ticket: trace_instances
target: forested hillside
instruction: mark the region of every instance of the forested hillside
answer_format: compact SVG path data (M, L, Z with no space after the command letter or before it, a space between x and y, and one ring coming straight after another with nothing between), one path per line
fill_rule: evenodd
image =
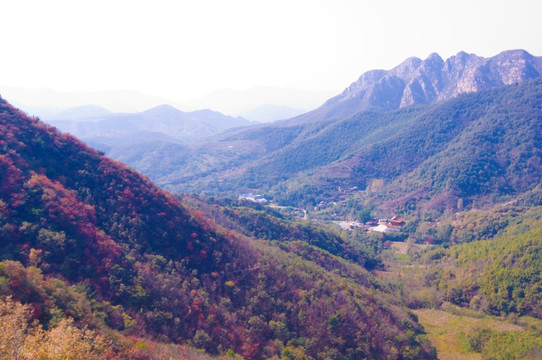
M539 137L542 115L542 80L532 80L492 90L463 95L442 104L406 108L393 112L364 112L348 118L328 123L317 123L287 127L272 126L255 128L230 134L201 152L178 169L191 169L183 177L167 176L168 187L185 191L202 191L213 194L235 194L251 190L262 193L280 203L303 207L313 206L322 200L333 201L340 195L340 189L370 190L375 182L380 183L378 190L357 194L369 197L368 202L380 205L385 203L396 211L407 209L455 209L459 201L464 206L470 206L475 200L486 201L488 197L499 198L518 195L533 188L540 182L541 145ZM203 158L213 158L219 165L207 164Z
M446 103L428 108L406 109L396 113L372 114L364 113L327 127L311 138L271 156L270 160L249 169L243 178L253 182L254 186L261 186L262 178L276 180L282 176L302 170L307 171L305 181L293 180L304 184L318 184L319 189L331 191L338 186L346 187L353 186L364 188L374 179L382 179L396 187L403 193L425 187L432 197L449 191L457 198L469 198L490 193L499 195L516 194L530 189L539 183L541 171L539 167L541 144L537 134L541 132L542 108L542 82L536 80L499 89L461 96ZM286 200L283 188L278 188L278 196ZM289 163L304 167L290 170ZM375 116L379 121L369 123Z
M234 229L226 228L222 221L209 219L203 212L188 208L175 198L154 186L149 180L123 165L103 156L71 137L28 117L2 100L0 104L0 261L0 288L6 316L17 314L30 324L22 345L14 350L32 359L32 340L50 338L53 330L62 326L83 344L89 344L99 334L103 346L70 356L77 358L159 358L165 353L189 356L178 344L187 344L213 355L238 353L247 359L280 357L291 359L319 358L352 359L363 358L420 359L436 357L415 317L364 269L378 265L364 249L355 248L336 235L324 229L276 223L268 232L239 221ZM237 211L258 221L274 222L276 218L247 209L231 209L230 217ZM38 320L42 329L38 331L31 319ZM77 332L84 324L91 333ZM344 271L329 271L341 265ZM165 349L159 343L174 343ZM27 304L22 310L18 303Z
M432 272L427 277L428 281L445 294L445 299L456 304L498 315L511 313L542 318L542 295L540 291L541 281L542 261L540 254L542 247L540 240L542 233L542 210L538 207L522 209L502 214L500 219L504 226L486 240L473 242L445 250L436 250L428 256L438 260ZM481 223L487 223L482 218Z
M451 237L457 239L467 235L471 242L446 249L438 248L428 252L419 259L424 264L419 285L405 287L410 307L438 309L434 310L425 309L416 311L436 345L434 325L440 318L437 333L448 339L450 346L439 346L439 352L447 351L480 354L482 359L538 359L542 354L541 320L542 316L541 277L542 264L540 259L541 215L540 207L499 205L493 209L471 212L457 219ZM452 318L442 321L446 313L461 319L459 324ZM460 348L451 344L458 341L464 343Z

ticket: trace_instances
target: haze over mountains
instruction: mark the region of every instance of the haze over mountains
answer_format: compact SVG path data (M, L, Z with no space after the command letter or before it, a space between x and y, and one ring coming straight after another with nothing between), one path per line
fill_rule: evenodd
M150 96L136 91L126 90L86 92L75 92L59 91L45 88L37 89L31 89L12 87L0 87L0 90L4 97L13 99L13 104L17 106L33 116L47 117L71 108L90 105L103 107L113 112L132 112L143 111L150 108L172 102L162 97L154 96Z
M64 111L76 111L82 107L95 106L104 108L115 113L130 113L146 111L151 108L166 104L188 112L204 109L210 109L228 115L236 117L245 115L248 120L259 122L266 122L288 118L318 107L335 92L331 91L322 91L300 90L286 88L256 87L240 91L228 89L218 90L201 97L185 100L167 99L163 97L147 95L136 91L125 91L69 92L46 89L30 89L0 86L0 93L11 99L14 104L31 115L46 119L57 119L62 116ZM262 106L266 111L262 113ZM74 112L76 119L78 114Z
M112 146L130 143L136 143L161 140L179 142L192 142L200 140L229 128L251 125L249 121L240 117L236 118L209 110L201 110L190 112L183 112L169 105L161 105L139 113L112 113L100 107L88 106L73 108L43 119L48 123L57 127L63 131L68 132L96 147Z
M193 107L194 109L209 108L219 111L225 114L238 115L244 116L248 113L247 119L254 121L267 122L273 120L287 119L296 115L287 116L288 112L292 114L292 109L306 112L316 108L323 104L328 98L334 95L334 91L301 90L288 88L256 87L245 90L218 90L200 98L184 102L181 106L188 107ZM257 113L262 106L274 112L281 110L275 117L272 113L262 114ZM290 109L287 113L284 111Z
M301 109L287 106L283 106L270 104L264 104L253 109L249 111L241 113L241 116L249 120L254 121L266 123L271 122L278 120L287 119L306 113L306 110Z

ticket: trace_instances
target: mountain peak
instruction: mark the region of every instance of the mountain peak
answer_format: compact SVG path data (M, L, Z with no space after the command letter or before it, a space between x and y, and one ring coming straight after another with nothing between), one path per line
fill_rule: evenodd
M534 57L526 51L521 49L504 51L494 57L486 58L461 51L444 61L438 53L431 53L425 60L415 57L410 57L397 66L389 70L371 70L361 75L358 80L353 83L339 95L330 99L319 108L285 123L290 124L336 119L352 115L362 111L389 111L417 104L430 104L447 100L463 93L468 93L501 86L529 79L540 77L542 73L542 57Z
M444 61L441 56L437 53L431 53L427 58L425 61L425 63L433 64L441 66L443 66L444 62Z
M499 58L506 57L508 58L512 57L525 58L533 58L533 55L532 55L525 50L523 49L512 49L510 50L506 50L502 52L495 56L495 58Z
M402 62L402 63L391 70L388 72L390 73L401 78L403 78L407 77L412 73L422 64L422 60L419 58L415 57L411 57Z

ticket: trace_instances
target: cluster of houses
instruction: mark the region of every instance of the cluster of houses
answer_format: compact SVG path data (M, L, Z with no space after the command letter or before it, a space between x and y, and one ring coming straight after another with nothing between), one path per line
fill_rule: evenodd
M406 223L406 219L397 215L389 219L380 219L374 218L364 224L356 221L336 221L335 224L346 230L352 230L356 228L361 228L369 232L379 232L383 233L390 232L399 232ZM262 196L256 194L248 193L239 195L239 200L247 200L264 205L268 205L269 201ZM328 203L322 201L315 210L319 207L325 207ZM353 188L349 190L354 190L358 188Z
M406 223L406 219L399 216L395 216L390 219L373 219L364 224L357 222L336 222L337 225L341 226L341 228L349 230L353 230L355 228L362 228L366 231L373 232L399 232Z

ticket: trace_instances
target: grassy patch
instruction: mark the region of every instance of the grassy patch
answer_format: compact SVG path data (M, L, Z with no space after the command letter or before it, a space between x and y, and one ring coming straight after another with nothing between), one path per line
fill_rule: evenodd
M395 255L395 259L398 264L406 265L411 263L411 259L410 258L407 254L397 253Z
M427 333L428 338L437 349L440 360L453 359L459 360L474 359L497 358L491 353L496 347L492 344L499 341L499 337L503 337L515 339L528 338L533 336L533 328L541 328L542 320L531 318L509 320L487 315L479 314L470 310L449 306L448 308L439 310L431 309L422 309L414 311ZM473 351L473 336L485 331L490 333L489 345L482 350ZM540 351L539 345L535 344L524 350L530 354ZM505 357L508 359L531 358L533 357L518 354L517 357ZM530 344L534 343L531 338Z

